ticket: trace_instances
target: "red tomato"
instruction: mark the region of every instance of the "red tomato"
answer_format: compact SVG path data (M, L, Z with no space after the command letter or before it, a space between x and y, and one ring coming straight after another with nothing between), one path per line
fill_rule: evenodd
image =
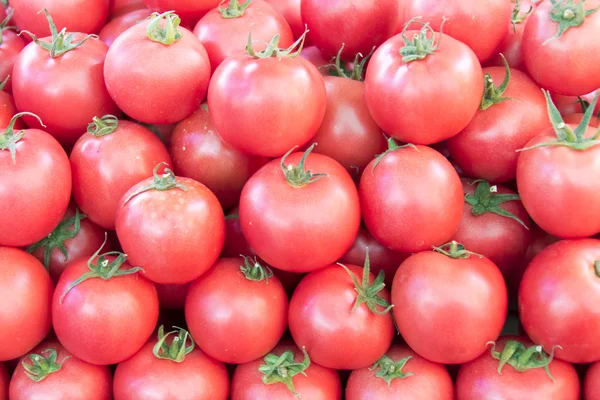
M0 314L0 361L11 360L26 354L45 338L51 327L51 317L50 310L53 288L52 283L42 264L32 256L19 249L4 247L0 247L0 301L9 306L1 307Z
M25 45L23 40L16 32L11 29L7 29L9 22L9 17L0 15L0 83L12 75L13 67L19 54L23 49ZM12 93L12 81L9 79L4 88L5 92ZM0 10L4 10L3 9L0 5ZM0 126L4 126L1 122Z
M40 400L83 399L112 400L112 374L107 366L92 365L73 356L58 342L53 339L42 343L28 355L22 358L17 366L10 382L10 400Z
M236 257L240 255L251 256L256 256L255 252L249 245L243 233L239 217L239 210L237 206L229 211L225 218L226 228L226 235L222 255L224 257Z
M100 40L110 47L117 37L130 28L141 22L149 17L152 11L144 8L142 9L137 9L113 19L103 27L99 34Z
M503 337L495 344L490 353L485 353L475 360L463 365L460 370L456 383L457 395L457 400L501 399L522 400L536 399L553 400L580 400L580 387L578 375L574 367L570 364L563 361L553 359L553 355L546 354L540 346L535 345L528 340L515 337Z
M0 245L13 246L23 246L35 243L51 233L60 221L68 205L72 187L71 172L67 156L57 141L44 131L33 129L23 130L15 132L12 125L23 113L14 116L7 128L0 132L0 169L2 173L0 180L0 191L2 198L0 205Z
M159 304L156 290L153 284L137 273L141 268L133 268L125 261L127 256L121 253L113 252L99 255L100 249L90 260L80 259L69 264L63 273L57 285L52 302L52 321L56 335L65 348L76 357L93 364L104 365L119 363L131 357L141 348L151 335L158 319Z
M138 124L128 121L118 120L113 116L108 115L102 118L95 117L93 123L89 125L88 132L78 140L70 156L74 184L73 193L75 201L90 220L107 229L115 230L115 220L120 198L134 185L151 176L153 167L162 162L171 164L171 159L165 146L151 131Z
M563 117L563 119L566 124L571 124L576 125L580 123L584 116L584 114L580 113L576 113L574 114L570 114ZM600 126L600 117L592 116L590 122L590 127L597 128Z
M249 244L264 261L279 269L292 272L309 272L326 266L336 261L345 254L352 245L360 226L360 205L356 187L350 176L342 166L331 158L318 154L309 154L313 146L303 154L295 153L270 162L253 175L244 187L240 202L240 220L243 232Z
M374 119L384 132L401 141L417 144L433 144L454 136L467 126L475 114L480 103L484 87L481 67L474 53L464 44L444 34L434 33L426 24L421 30L404 32L391 38L378 48L370 61L365 80L367 105ZM412 110L409 112L401 112L397 110ZM435 119L430 115L435 110ZM412 42L420 43L415 46Z
M190 284L154 284L157 290L159 301L160 308L163 310L180 310L184 308L189 285Z
M162 13L173 10L181 17L185 25L192 26L205 14L212 9L218 6L223 0L143 0L146 5L154 11Z
M600 345L596 339L600 331L600 313L595 306L595 301L600 299L600 290L597 284L600 274L600 241L595 239L560 241L544 249L529 265L525 272L519 291L519 310L522 323L529 337L536 343L543 345L546 351L550 352L555 348L557 358L574 363L586 363L600 361Z
M336 371L311 362L309 356L298 349L295 345L287 344L281 344L265 357L245 364L239 365L236 369L232 379L231 400L249 400L266 399L289 400L305 399L316 400L340 400L342 395L342 389L339 375Z
M600 398L600 362L595 362L597 363L592 364L587 371L583 384L583 400L592 400Z
M168 124L177 122L191 115L204 99L210 77L210 64L205 48L190 31L179 26L179 19L176 14L166 13L139 23L128 29L115 40L108 52L104 69L106 86L111 96L123 111L132 118L150 124Z
M392 138L389 143L390 149L367 166L361 178L359 190L362 214L366 226L378 242L393 250L407 253L428 250L434 245L440 245L449 240L456 232L460 224L464 200L460 179L449 161L441 154L426 146L399 147Z
M191 284L186 299L185 310L187 325L201 350L217 360L231 364L242 364L262 357L275 347L281 338L287 325L288 300L284 289L279 280L268 267L261 266L257 261L238 257L221 259L205 274Z
M392 287L392 303L396 305L393 310L398 329L408 345L417 353L431 361L448 364L459 364L471 361L481 355L485 350L487 341L496 340L502 329L507 313L507 290L500 271L489 259L472 254L453 241L450 245L431 251L418 253L408 258L400 267L395 275Z
M301 0L265 0L269 3L278 11L281 13L288 23L291 29L293 34L296 39L300 38L304 34L306 27L302 19L301 10Z
M551 94L551 98L559 110L561 115L566 116L570 114L580 113L584 113L592 102L595 96L598 91L595 91L582 96L567 96L554 93ZM600 113L600 102L597 102L594 110L594 114Z
M584 2L566 2L544 1L540 3L529 19L523 34L523 56L528 72L539 85L558 94L578 96L588 93L600 87L600 73L596 68L600 61L600 41L588 40L588 38L597 36L600 31L600 13L590 11L600 7L600 0L588 0Z
M372 368L366 367L352 372L346 387L346 400L364 400L368 399L387 400L403 399L420 400L454 400L454 387L451 377L444 366L427 360L418 355L407 346L394 345L387 352Z
M154 282L164 284L182 284L190 282L206 272L214 264L223 248L225 229L224 215L218 200L210 190L203 185L189 178L176 178L172 171L168 169L161 175L156 174L160 165L154 169L154 178L149 178L132 187L121 199L118 208L116 222L116 231L123 249L129 256L132 264L143 268L145 276Z
M0 363L0 400L8 400L8 399L9 377L6 368L3 363ZM0 12L2 11L2 7L0 7Z
M8 81L5 80L4 82L0 82L0 129L4 128L8 126L12 118L17 112L13 97L5 91L7 86L2 87L3 83ZM17 120L14 126L15 129L22 129L24 126L21 120Z
M323 76L329 76L329 70L321 67L332 64L331 60L324 57L317 47L313 46L309 46L303 48L299 56L304 58L315 66Z
M194 348L194 343L186 330L180 329L165 334L161 325L158 336L159 341L152 339L135 355L117 366L114 379L114 394L115 400L134 400L146 398L212 400L227 400L229 393L229 378L225 366L209 357L200 350ZM176 334L170 342L167 337Z
M146 9L146 5L144 4L144 0L109 0L110 5L109 8L109 20L112 20L124 15L140 9Z

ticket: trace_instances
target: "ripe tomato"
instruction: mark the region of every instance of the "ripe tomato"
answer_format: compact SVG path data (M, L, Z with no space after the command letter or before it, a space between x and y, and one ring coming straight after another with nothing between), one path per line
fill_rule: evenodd
M536 343L543 345L545 350L550 353L555 346L557 358L574 363L586 363L600 361L600 346L596 339L600 331L600 313L594 305L596 300L600 300L600 291L597 284L600 274L600 241L595 239L561 241L551 245L542 251L529 265L525 272L519 291L519 310L522 323L529 337Z
M323 76L329 76L329 68L321 68L323 67L332 64L331 60L324 57L318 48L314 46L305 46L300 53L300 57L304 58L315 66Z
M583 390L583 400L591 400L595 399L600 398L600 362L596 362L589 367L586 373L582 388Z
M180 310L184 308L187 294L189 286L189 284L154 284L157 290L159 301L159 305L162 310Z
M295 38L298 39L304 34L306 27L302 19L301 10L301 0L265 0L270 4L278 11L281 13L288 23ZM307 40L308 45L309 40Z
M132 268L126 261L127 255L115 251L100 255L99 249L89 260L79 259L69 264L63 273L57 285L52 302L52 321L56 335L63 346L76 357L93 364L104 365L119 363L131 357L141 348L151 335L156 325L159 308L157 293L153 284L138 273L139 267Z
M6 86L9 81L9 78L7 78L2 82L0 82L0 130L8 126L13 116L17 114L17 110L12 95L5 91L7 86ZM24 126L21 120L17 120L14 126L15 129L22 129Z
M595 96L598 91L595 91L582 96L567 96L554 93L551 93L551 97L560 112L561 115L566 117L570 114L580 113L584 113L593 101ZM600 112L600 102L597 102L593 113L596 115Z
M133 400L146 398L212 400L227 400L229 393L229 378L225 366L209 357L200 350L195 348L194 342L187 331L180 328L165 334L162 325L158 332L158 341L152 339L134 356L118 365L114 377L114 400Z
M532 343L527 339L515 337L503 337L492 347L491 352L486 352L475 360L463 365L460 369L456 383L457 395L457 400L503 399L520 400L538 399L553 400L580 400L580 387L578 375L574 367L570 364L560 360L553 359L553 355L546 354L541 347Z
M507 313L507 290L501 274L497 267L487 258L472 254L453 241L451 244L435 250L418 253L408 258L400 267L395 275L392 287L392 303L396 305L393 311L398 329L408 345L417 353L431 361L448 364L461 364L475 359L484 352L488 341L496 340L502 329Z
M0 400L8 400L8 395L9 381L10 381L7 370L3 363L0 363ZM0 6L0 13L2 9Z
M366 226L378 242L393 250L407 253L428 250L434 245L441 245L455 234L460 224L464 200L460 179L449 161L441 154L426 146L407 146L399 147L394 140L390 138L388 151L371 162L366 168L361 178L359 189L362 214Z
M12 74L13 68L19 54L24 49L25 43L21 37L9 27L10 16L6 16L4 19L0 15L0 82L2 82ZM12 93L12 83L10 78L5 85L4 90L9 93ZM4 124L0 124L1 127Z
M105 25L99 33L99 38L109 47L113 44L117 37L123 33L128 29L132 27L146 19L151 15L151 11L145 8L141 9L137 9L113 19Z
M168 124L177 122L191 115L198 107L205 96L210 76L210 64L205 48L190 31L179 26L179 17L172 13L165 13L139 23L128 29L115 40L108 51L104 68L106 88L117 104L126 114L135 119L150 124Z
M539 85L554 92L565 95L582 95L590 92L600 87L600 74L596 67L600 62L600 42L587 40L600 32L600 13L594 12L600 5L600 0L588 0L584 2L562 1L544 1L540 3L529 19L523 34L523 56L528 72ZM553 60L550 64L549 59Z
M65 398L82 399L107 400L112 399L112 374L107 366L92 365L73 356L56 340L52 340L44 342L29 354L20 360L10 382L10 400L31 400L35 399L54 400L67 399Z
M247 180L261 167L269 160L265 158L253 156L238 152L222 141L212 122L208 107L203 104L193 115L177 124L171 138L170 152L173 158L175 172L180 176L191 178L205 185L216 195L224 209L228 209L238 204L242 189Z
M228 212L225 218L226 228L226 235L222 255L224 257L236 257L240 255L256 256L255 252L249 245L243 233L239 217L239 208L235 207Z
M113 20L121 16L132 12L141 9L146 9L146 5L145 5L143 0L109 0L109 20Z
M477 111L484 88L482 70L475 54L464 44L444 34L434 33L428 25L424 25L421 31L407 31L393 37L378 48L370 61L365 80L367 105L374 119L384 132L401 141L416 144L433 144L454 136L467 126ZM431 117L431 110L435 110L436 118ZM409 112L401 112L397 110L412 110Z
M171 159L165 146L149 129L130 121L118 120L115 116L108 115L101 118L94 117L94 122L89 125L87 134L82 135L73 148L70 158L73 175L73 195L77 204L91 221L107 229L115 230L115 221L119 200L131 187L146 178L152 176L152 168L162 162L171 164Z
M570 114L563 117L564 122L567 124L571 124L576 125L580 123L584 116L584 114L580 113L576 113L574 114ZM590 127L597 128L600 126L600 117L592 116L590 120Z
M451 377L444 366L427 360L418 355L407 346L394 345L387 352L372 368L367 367L353 371L350 375L346 388L346 400L364 400L368 399L387 400L401 399L422 400L436 399L441 400L454 400L454 387Z
M51 326L51 317L50 310L53 288L52 283L42 264L32 256L19 249L6 247L0 247L0 301L9 306L0 308L0 344L0 362L17 358L25 354L42 341L49 331Z
M244 187L240 201L240 221L244 235L259 257L276 268L292 272L307 272L322 268L336 261L349 250L357 234L360 223L360 205L356 187L350 176L342 166L331 158L318 154L309 154L314 146L310 147L304 154L295 153L270 162L253 175Z
M336 371L311 362L310 357L292 344L283 343L279 345L269 354L263 358L237 366L232 379L231 400L247 400L266 399L289 400L305 399L316 400L340 400L342 395L342 389L339 375Z
M205 14L210 10L218 6L223 0L143 0L145 4L155 12L163 13L173 10L181 17L185 26L192 26Z
M243 1L237 0L223 1L218 7L211 10L197 23L194 29L194 33L205 47L209 57L213 71L227 58L242 52L247 44L251 33L254 51L263 51L274 35L280 35L279 46L288 47L294 43L294 36L288 23L278 11L268 3L262 0Z

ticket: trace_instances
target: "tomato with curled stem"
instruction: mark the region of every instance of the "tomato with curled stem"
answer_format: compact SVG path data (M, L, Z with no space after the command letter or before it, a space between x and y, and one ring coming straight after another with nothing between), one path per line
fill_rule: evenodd
M285 18L289 25L295 38L300 38L307 28L302 19L301 10L301 0L265 0L270 4ZM309 44L311 40L307 39L307 44Z
M25 46L23 39L21 38L10 24L10 20L12 12L8 15L0 16L0 81L6 81L4 89L7 93L12 93L12 82L9 78L12 73L14 65L20 53Z

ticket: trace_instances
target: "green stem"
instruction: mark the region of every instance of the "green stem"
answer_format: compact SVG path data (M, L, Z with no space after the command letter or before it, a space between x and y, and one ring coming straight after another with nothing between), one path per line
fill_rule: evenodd
M513 10L511 18L511 23L513 27L513 31L516 33L517 28L516 25L518 24L522 24L528 17L532 12L534 8L533 6L530 6L529 10L525 13L521 13L521 6L519 0L516 0L514 9Z
M488 342L487 345L492 345L491 356L495 359L500 361L497 370L498 374L502 374L502 370L505 365L510 365L518 372L522 373L532 369L544 368L549 378L553 381L555 381L548 367L554 358L554 352L555 348L563 348L559 346L555 346L550 355L544 352L542 346L538 345L534 345L527 347L517 340L508 340L505 344L502 352L496 351L496 342Z
M388 148L385 152L376 156L375 162L373 165L373 171L386 155L396 150L409 147L415 149L413 150L419 151L417 147L413 144L411 144L399 145L397 141L394 138L390 137L385 140L387 140Z
M325 174L315 173L305 169L305 163L308 156L317 144L313 143L303 154L299 163L295 166L291 164L287 165L285 163L287 158L296 148L292 149L281 158L280 162L280 166L288 183L295 187L300 187L317 181L329 175Z
M505 76L503 81L500 86L496 87L490 74L488 72L484 77L484 93L480 105L480 110L486 110L492 106L508 100L516 100L510 97L504 97L504 94L508 87L511 77L511 71L507 61L502 53L501 55L505 68Z
M464 246L455 241L451 242L438 247L433 246L433 250L439 253L447 256L454 259L466 259L473 255L480 257L484 257L482 255L466 250Z
M308 30L305 30L301 37L289 47L285 49L282 49L278 47L280 39L280 35L276 34L271 40L264 51L260 52L255 52L253 48L253 44L250 32L246 48L247 54L254 58L271 58L273 57L280 58L284 57L291 58L297 57L301 52L304 46L306 37Z
M550 0L553 6L549 14L549 18L559 24L558 29L555 35L545 41L543 44L544 45L553 40L560 38L568 29L580 26L584 23L586 18L600 9L600 6L589 10L585 10L585 4L586 0L579 0L576 4L574 0Z
M187 186L184 185L177 182L177 179L172 170L168 168L164 168L163 174L159 174L158 171L160 167L169 165L165 162L161 162L155 167L153 171L154 181L150 184L146 186L139 189L127 197L124 204L126 204L134 197L138 195L147 191L153 190L164 191L175 189L180 189L187 193Z
M5 19L1 22L0 23L0 45L2 45L3 41L3 32L9 30L17 30L17 26L9 26L8 24L12 17L15 11L11 9L8 13Z
M182 33L178 28L182 20L172 10L161 14L157 13L153 13L151 17L152 18L147 27L147 36L150 40L167 45L171 45L182 38ZM165 19L164 26L160 23Z
M503 203L511 201L520 201L520 196L517 194L497 194L497 186L491 186L490 183L484 180L477 180L470 183L473 184L478 183L474 193L465 195L465 202L471 206L471 214L474 216L480 216L489 213L493 213L503 217L512 219L522 225L525 229L529 230L528 226L519 218L510 212L499 206Z
M349 69L342 65L342 58L341 58L345 45L343 43L336 56L334 64L319 67L322 68L326 67L329 68L333 67L329 74L331 76L335 76L342 77L358 81L364 81L364 71L366 64L373 54L376 48L377 47L373 47L369 54L365 57L360 53L356 54L352 65L352 69Z
M248 0L242 4L239 3L239 0L229 0L229 7L225 8L219 5L218 9L221 14L223 18L229 19L242 17L244 15L245 11L251 4L252 0Z
M63 357L62 362L58 362L58 356L57 351L53 348L48 348L37 354L30 354L24 357L21 362L27 376L34 382L40 382L47 378L51 374L60 370L67 359L71 358L71 356L67 356ZM42 355L46 352L47 356Z
M113 115L106 115L101 118L93 117L93 122L89 124L88 123L87 132L97 137L102 137L114 133L117 129L119 125L119 122L117 117Z
M158 340L153 349L154 356L160 359L168 360L179 363L183 362L185 360L185 356L192 352L195 346L195 344L189 332L183 328L173 327L177 329L164 334L164 325L160 325L158 332ZM175 335L170 343L166 343L170 335ZM189 338L190 344L188 345L187 343Z
M268 282L268 279L272 277L273 273L270 267L266 266L263 267L258 261L256 257L249 257L240 255L244 260L244 264L240 265L240 271L244 274L245 278L249 280L258 282L263 281Z
M396 362L392 359L386 355L385 355L377 361L369 370L374 370L378 368L380 370L376 373L376 377L381 378L387 383L388 387L391 387L391 382L395 379L403 379L407 378L411 376L415 376L415 374L411 372L403 372L403 369L412 357L413 356L408 356L403 358Z
M38 120L42 127L46 127L41 120L38 115L28 112L22 112L13 116L8 125L5 129L4 132L0 133L0 150L8 150L11 156L12 161L15 166L16 164L16 146L19 141L23 138L26 132L25 130L21 130L16 133L15 134L14 127L18 119L26 115L32 116Z
M401 33L405 45L400 49L400 53L402 56L402 62L407 63L424 59L430 55L434 54L439 48L443 35L442 33L444 24L448 20L444 18L440 27L439 39L435 41L435 32L431 27L429 23L424 23L419 20L423 17L418 16L411 19L405 24ZM423 26L418 33L414 35L412 39L408 39L405 34L409 26L414 23L417 23Z
M259 370L264 375L262 378L263 383L267 385L282 383L287 387L290 392L296 396L299 396L295 391L295 387L292 379L299 374L306 376L306 371L309 367L311 362L308 354L305 348L301 348L305 358L302 362L294 362L294 352L289 350L284 352L280 355L273 353L268 354L264 358L264 364L260 365Z

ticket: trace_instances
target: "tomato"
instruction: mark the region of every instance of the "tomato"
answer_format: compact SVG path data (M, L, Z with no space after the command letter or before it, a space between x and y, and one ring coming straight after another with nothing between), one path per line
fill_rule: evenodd
M544 97L539 87L523 72L500 67L484 68L486 87L479 109L467 127L457 135L446 142L452 159L467 175L498 183L514 180L516 174L518 155L517 151L525 146L529 140L550 126Z
M551 98L559 110L561 115L566 117L571 114L580 113L584 113L593 101L595 96L598 91L595 91L582 96L566 96L554 93L551 94ZM594 110L594 114L597 115L600 111L600 103L596 103Z
M304 34L306 27L302 19L301 10L301 0L265 0L270 4L278 11L279 11L288 23L292 31L293 35L296 39L300 38Z
M592 400L600 397L600 362L596 362L589 367L585 376L583 383L583 400Z
M0 82L0 129L8 126L12 118L17 112L13 97L9 93L5 91L7 86L6 86L9 81L9 77L2 82ZM15 129L22 129L24 126L21 120L17 120L14 126Z
M375 239L383 245L396 251L410 253L429 249L434 245L441 245L455 234L460 224L464 201L460 179L449 161L439 153L427 146L398 146L394 140L390 138L388 151L371 162L366 168L361 178L359 188L362 215L366 226Z
M423 22L429 22L433 30L441 31L443 26L444 33L465 44L471 48L481 62L485 61L495 54L495 51L508 34L512 6L510 2L505 0L488 0L484 2L476 0L448 0L444 1L432 0L404 0L403 24L415 17L420 16ZM403 29L399 27L398 31Z
M76 357L93 364L104 365L119 363L131 357L141 348L151 335L158 319L159 304L156 290L153 284L138 273L141 269L126 262L127 255L116 252L111 252L99 255L99 249L89 260L79 259L69 264L63 273L57 285L52 302L52 320L55 332L62 345Z
M0 247L0 301L9 306L0 308L0 345L0 361L7 361L24 355L42 341L49 331L51 326L51 317L50 310L53 288L52 283L42 264L32 256L19 249L4 247Z
M14 65L19 54L24 48L25 44L22 38L8 26L10 17L5 15L6 19L0 16L0 82L1 82L8 78L12 73ZM12 83L9 78L5 85L4 90L9 93L12 93ZM4 124L0 123L0 127Z
M151 13L149 9L137 9L113 19L103 27L99 34L100 40L110 47L117 37L130 28L141 22L149 17Z
M485 353L475 360L463 365L460 370L456 383L457 395L457 400L503 399L520 400L538 399L553 400L580 400L580 387L578 375L574 367L570 364L553 358L553 354L549 355L544 352L540 346L535 345L528 340L515 337L504 337L494 344L490 352Z
M313 46L305 46L300 53L300 57L303 57L315 66L323 76L329 76L329 69L321 67L326 66L332 64L331 60L325 58L317 47Z
M298 349L295 345L285 343L278 346L269 354L263 358L245 364L239 365L236 369L232 379L231 400L249 400L266 399L289 400L303 399L318 400L340 400L342 395L342 389L339 375L336 371L311 362L310 357Z
M571 124L576 125L580 123L584 116L584 114L580 113L576 113L574 114L570 114L563 117L564 122L567 124ZM590 120L590 127L596 128L600 126L600 117L592 116Z
M210 64L205 48L189 30L179 27L179 18L174 13L166 13L136 24L117 37L108 52L104 69L106 88L119 107L132 118L150 124L168 124L177 122L191 115L198 107L205 96L210 76Z
M143 0L146 5L154 11L162 13L173 10L181 17L184 24L192 26L205 14L212 9L218 6L223 0Z
M598 34L600 30L600 14L592 11L600 7L600 0L589 0L585 2L560 2L544 1L539 4L528 20L523 35L523 56L528 72L539 85L558 94L578 96L588 93L600 87L600 74L596 67L600 62L600 43L596 41L589 41L588 38Z
M557 358L574 363L586 363L600 361L600 346L595 339L600 331L600 313L594 305L594 300L600 299L600 291L597 284L600 274L599 266L600 252L600 241L595 239L583 239L560 241L544 249L529 265L525 272L519 291L519 309L522 323L529 337L536 343L542 344L548 353L555 348Z
M194 343L188 332L180 328L165 334L162 325L158 333L158 341L152 339L135 355L117 366L114 379L114 400L130 400L147 398L174 399L216 400L227 400L229 393L229 378L225 366L209 357L200 350L195 348Z
M434 33L428 25L424 25L421 31L407 31L393 37L376 50L370 61L365 80L365 92L367 104L373 118L383 131L400 141L417 144L433 144L454 136L467 126L475 114L480 103L484 87L481 67L474 53L464 44L444 34ZM436 118L431 117L431 110L435 110ZM397 110L412 110L409 112L401 112Z
M163 310L180 310L184 308L185 303L188 290L190 284L154 284L157 290L159 301L160 308Z
M144 4L144 0L109 0L109 20L113 20L119 17L137 10L146 9L146 5Z
M428 400L432 399L447 400L454 400L454 387L451 377L444 366L427 360L418 355L407 346L394 345L387 352L372 368L367 367L351 372L346 388L346 400L364 400L368 399L389 400L395 399Z
M186 300L185 309L187 325L201 350L217 360L231 364L242 364L262 357L275 347L281 338L286 328L287 322L288 300L284 289L279 280L268 267L264 267L254 259L222 258L205 274L191 284Z
M342 166L331 158L318 154L311 154L312 146L304 154L295 153L270 162L253 175L244 187L240 201L240 221L244 235L259 257L276 268L292 272L307 272L322 268L336 261L344 255L352 245L360 225L360 205L356 187L350 176Z
M226 228L226 235L222 255L224 257L236 257L240 255L255 256L257 255L249 245L243 233L239 217L239 208L235 207L228 212L225 218Z
M392 302L395 306L393 310L397 326L401 335L415 352L431 361L447 364L459 364L471 361L481 355L485 350L487 341L496 340L502 329L507 313L507 290L501 274L496 265L487 258L472 254L456 243L456 241L435 250L418 253L410 257L401 265L396 274L392 286Z
M162 175L157 174L160 164L154 170L154 178L149 178L132 187L121 199L118 207L116 223L116 231L123 249L129 256L132 263L143 268L145 276L153 282L164 284L182 284L190 282L204 273L214 264L222 250L225 236L225 224L223 211L217 199L211 191L205 186L191 179L176 177L171 170L165 169Z
M10 400L55 400L70 398L96 400L112 400L112 376L108 366L93 365L74 357L58 342L53 339L42 343L34 350L22 359L17 366L10 383Z
M3 363L0 363L0 400L8 400L9 378L7 370ZM1 13L2 9L0 6L0 11Z
M73 174L73 196L78 205L91 221L107 229L114 229L119 200L132 186L151 176L153 168L160 163L171 163L171 159L165 146L151 131L136 123L117 119L115 116L108 115L101 118L95 117L94 122L89 125L88 132L79 139L72 150L70 158Z

